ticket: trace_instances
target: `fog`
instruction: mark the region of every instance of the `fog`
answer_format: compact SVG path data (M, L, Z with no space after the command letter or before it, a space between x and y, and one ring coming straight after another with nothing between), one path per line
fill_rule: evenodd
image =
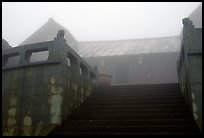
M59 3L53 2L45 3L41 2L39 3L27 2L29 3L21 2L2 2L2 38L9 42L10 45L15 46L19 44L23 41L33 33L46 22L51 17L60 24L69 30L72 35L79 41L113 40L129 39L146 38L154 37L173 36L179 35L181 31L182 27L182 18L186 17L196 8L197 8L200 2L177 2L173 3L165 2L161 3L155 2L153 3L149 2L141 3L143 2L127 3L101 3L97 2L93 3L88 2L86 3L73 3L69 2L65 3L61 2Z

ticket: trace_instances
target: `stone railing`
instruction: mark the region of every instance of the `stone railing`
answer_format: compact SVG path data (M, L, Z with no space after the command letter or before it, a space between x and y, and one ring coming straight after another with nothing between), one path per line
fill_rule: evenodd
M182 41L181 45L179 61L177 62L178 68L178 74L179 82L182 94L183 94L187 104L189 105L191 111L193 116L201 131L202 131L202 28L195 28L192 22L189 18L184 18L183 21L183 28Z
M96 70L93 69L67 44L64 38L63 30L61 30L53 41L50 41L20 46L10 49L4 51L2 55L2 109L2 119L3 123L2 128L3 135L11 136L16 135L30 136L31 135L47 135L56 125L60 125L78 106L88 98L93 91L98 74Z

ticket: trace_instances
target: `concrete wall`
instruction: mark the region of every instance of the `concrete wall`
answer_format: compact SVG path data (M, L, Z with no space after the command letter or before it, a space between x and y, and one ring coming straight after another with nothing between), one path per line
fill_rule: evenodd
M179 56L178 67L179 82L182 93L184 95L186 102L189 106L193 116L201 131L202 131L202 28L195 28L195 27L191 21L187 18L186 18L182 20L184 25L183 30L183 37L182 42L181 51Z
M112 85L125 85L146 84L153 84L172 83L176 83L178 82L177 71L177 66L176 61L177 63L179 53L177 52L168 52L164 53L151 53L147 54L129 55L112 56L102 57L95 57L83 58L91 65L97 65L98 69L98 71L102 74L107 74L112 75Z
M2 105L2 118L3 122L2 129L3 135L11 136L16 135L30 136L31 135L45 135L57 125L60 125L71 113L74 110L84 101L90 96L94 87L94 78L98 74L83 60L68 46L63 38L58 38L53 41L46 42L16 47L4 52L2 56ZM36 62L30 63L29 60L32 52L34 52L46 49L50 52L47 61ZM12 66L6 66L7 59L13 55L13 53L19 54L20 58L19 63ZM67 63L67 59L68 55L72 55L76 60L76 66L69 66ZM80 74L80 66L82 63L87 70L86 74Z

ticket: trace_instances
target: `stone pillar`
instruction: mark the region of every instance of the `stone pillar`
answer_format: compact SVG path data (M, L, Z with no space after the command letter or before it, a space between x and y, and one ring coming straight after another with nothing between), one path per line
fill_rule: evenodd
M203 30L200 28L195 28L192 22L189 18L184 18L182 21L184 26L183 27L183 38L181 48L180 59L179 74L180 72L179 78L180 76L181 89L186 101L189 105L192 112L192 114L201 131L202 131L202 41L201 37L202 33L199 32Z

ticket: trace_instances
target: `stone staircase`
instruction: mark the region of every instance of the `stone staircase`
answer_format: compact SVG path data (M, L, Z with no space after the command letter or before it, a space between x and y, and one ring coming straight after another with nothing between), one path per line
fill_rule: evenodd
M146 85L124 86L114 86L104 87L99 88L92 94L90 98L81 105L69 118L69 119L60 126L53 130L49 135L60 136L130 136L139 136L160 135L164 136L169 135L201 135L197 126L193 119L181 93L179 92L179 88L178 84L156 84L154 85Z

